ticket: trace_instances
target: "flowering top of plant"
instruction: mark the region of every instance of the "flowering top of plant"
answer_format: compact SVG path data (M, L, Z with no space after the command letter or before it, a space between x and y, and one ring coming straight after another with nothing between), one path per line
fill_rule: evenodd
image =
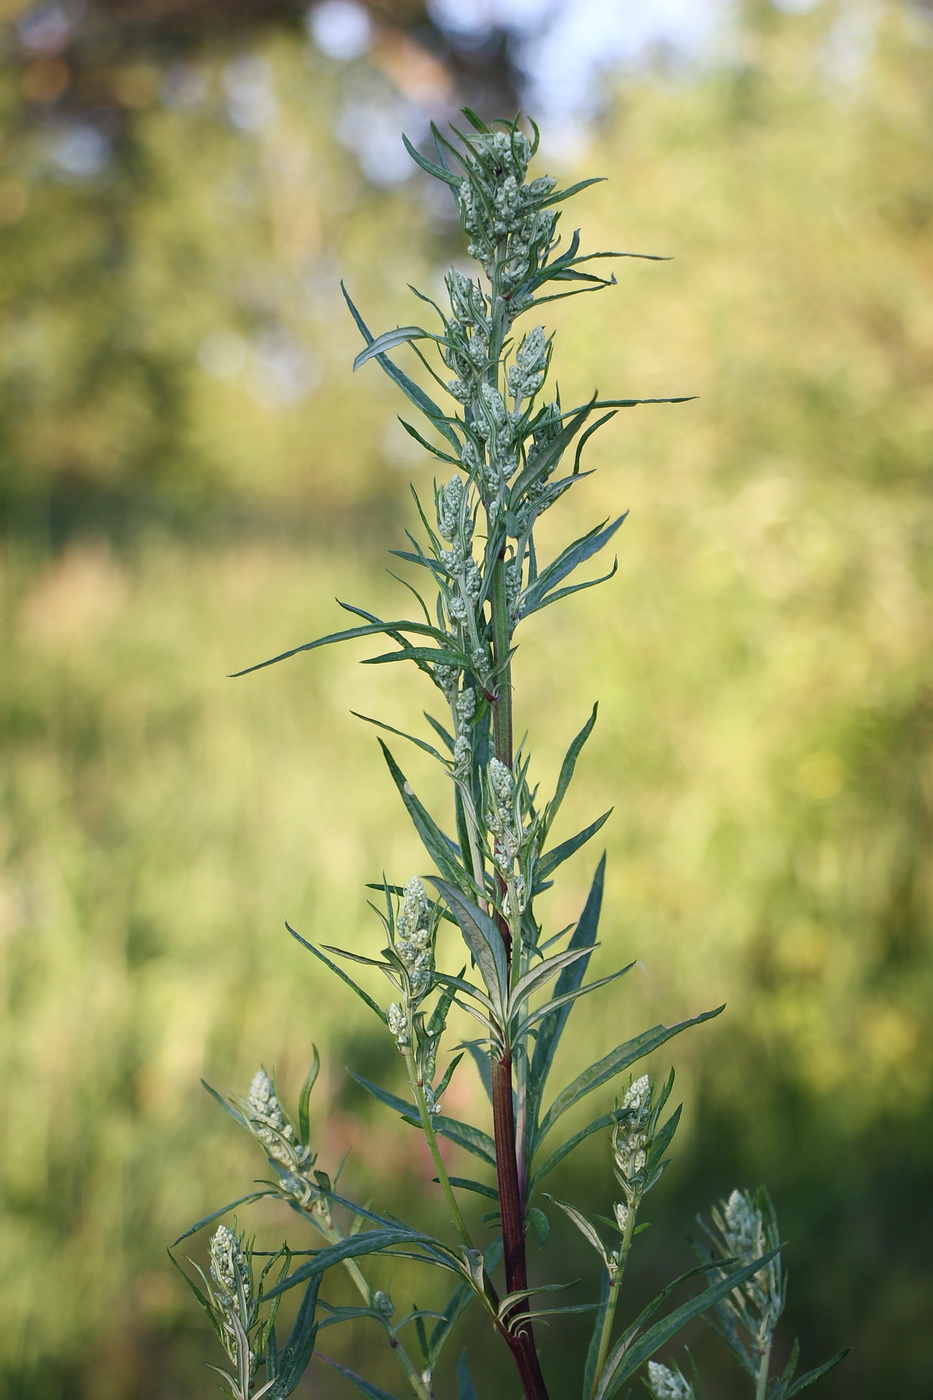
M544 1146L564 1114L685 1028L719 1013L713 1010L672 1026L656 1026L623 1042L548 1099L555 1053L575 1002L629 971L586 982L603 898L604 861L600 861L579 919L570 929L551 933L539 919L535 902L559 868L601 829L608 812L556 844L551 831L596 716L595 709L567 750L553 794L543 803L530 779L531 755L514 747L511 662L522 619L613 575L579 581L576 572L611 541L625 515L601 522L544 561L534 539L538 522L581 477L581 453L592 434L624 406L683 400L597 399L566 411L548 382L554 341L541 323L517 334L515 321L556 299L613 285L586 265L629 254L581 253L578 231L562 246L558 206L593 180L560 191L552 177L526 178L539 141L509 121L491 128L467 110L470 127L456 147L435 130L436 162L407 145L418 165L451 188L478 275L448 271L445 308L416 292L437 316L437 330L410 324L374 337L346 291L348 305L366 344L354 367L375 359L422 417L405 428L444 469L428 507L416 498L422 532L395 554L421 574L417 617L386 621L355 605L341 605L362 622L274 657L273 661L350 638L384 636L393 647L368 659L371 665L410 661L435 688L444 717L428 716L433 741L402 734L435 758L452 782L452 833L421 803L386 744L381 744L392 779L434 867L433 874L383 886L385 947L377 958L297 939L348 984L385 1025L405 1063L407 1098L360 1079L374 1096L424 1132L450 1216L452 1239L437 1238L341 1197L309 1146L308 1097L318 1061L302 1091L297 1125L288 1120L270 1076L261 1071L230 1111L264 1148L275 1179L260 1194L278 1194L323 1234L328 1243L267 1292L269 1300L300 1284L305 1290L296 1330L281 1355L267 1335L267 1382L260 1393L231 1380L234 1395L289 1395L327 1322L366 1315L383 1329L411 1393L430 1400L439 1356L460 1314L472 1300L485 1309L512 1355L526 1400L548 1400L534 1334L532 1298L564 1283L530 1285L525 1255L529 1225L547 1235L541 1184L578 1144L599 1131L609 1134L621 1199L605 1222L616 1238L608 1247L592 1219L574 1206L555 1201L599 1254L605 1276L589 1351L580 1369L583 1400L609 1400L687 1320L716 1304L769 1262L753 1249L734 1267L709 1264L714 1279L699 1295L652 1323L667 1290L612 1339L620 1289L643 1198L661 1176L680 1111L661 1122L674 1077L655 1090L647 1074L631 1081L621 1101L555 1145ZM394 1303L360 1271L359 1257L386 1252L433 1265L453 1278L454 1292L436 1310L395 1318ZM482 1037L468 1047L489 1094L492 1121L483 1127L445 1115L442 1101L465 1047L439 1068L449 1014L455 1003L479 1023ZM349 1270L362 1301L358 1309L334 1309L322 1324L318 1289L325 1270L339 1263ZM381 971L393 988L385 1006L332 961L335 956ZM442 1136L473 1156L487 1180L450 1176L437 1143ZM481 1243L463 1195L494 1199L493 1240ZM409 346L443 396L444 407L389 356ZM398 1334L415 1322L419 1355L412 1358ZM371 1396L384 1393L315 1351ZM450 961L450 928L459 929L462 956ZM241 1301L251 1328L259 1316L244 1287ZM651 1372L651 1383L672 1394L664 1367ZM436 346L439 367L420 348L426 341ZM236 1362L246 1354L242 1337L230 1353ZM350 1233L339 1224L341 1211L350 1213Z

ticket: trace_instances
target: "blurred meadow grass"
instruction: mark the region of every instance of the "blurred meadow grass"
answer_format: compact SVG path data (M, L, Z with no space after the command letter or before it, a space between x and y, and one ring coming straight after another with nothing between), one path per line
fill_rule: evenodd
M197 1082L241 1092L261 1062L294 1094L315 1040L326 1068L311 1105L329 1161L363 1134L347 1168L396 1193L422 1170L403 1137L352 1093L342 1066L391 1075L392 1056L337 985L285 934L284 919L313 939L364 948L379 935L363 884L424 869L360 711L406 729L434 696L391 667L358 667L365 649L324 651L232 682L228 673L344 625L334 595L390 616L402 602L382 551L403 544L408 476L430 497L430 469L412 458L374 368L349 379L355 335L334 290L341 271L374 329L411 319L404 282L427 283L455 249L449 225L431 225L413 190L367 191L328 127L335 75L322 68L310 88L295 41L280 36L263 48L281 115L255 139L223 127L211 110L153 105L134 118L131 149L106 187L55 184L24 156L30 207L8 230L2 489L9 526L0 560L3 652L0 925L3 1176L0 1376L10 1396L112 1399L201 1393L207 1342L164 1259L164 1244L261 1170ZM824 1384L825 1395L923 1397L933 1363L927 1334L931 1073L931 558L929 377L933 354L930 38L892 8L859 81L828 81L808 16L747 39L743 59L699 79L628 83L578 173L610 175L580 203L587 245L676 255L670 264L623 263L615 291L553 312L571 375L561 393L699 394L689 405L624 413L591 446L595 474L555 511L563 535L627 506L615 580L530 623L515 666L537 752L558 757L597 699L601 715L562 817L566 832L611 805L605 963L640 960L620 989L589 1006L581 1063L650 1017L668 1021L728 1001L726 1015L676 1047L687 1130L667 1191L682 1230L715 1193L768 1179L789 1241L793 1319L814 1354L853 1342L856 1354ZM576 917L595 854L577 857L577 878L546 912L556 928ZM293 401L262 376L275 346L293 347ZM446 797L418 753L392 745L421 795ZM205 372L196 353L219 330L227 346L231 374ZM594 1151L574 1170L609 1176Z

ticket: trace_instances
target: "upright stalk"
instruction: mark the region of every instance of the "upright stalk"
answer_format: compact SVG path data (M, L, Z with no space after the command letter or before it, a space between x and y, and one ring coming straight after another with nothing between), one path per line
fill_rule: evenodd
M522 1292L528 1287L522 1179L518 1158L514 1105L511 1045L506 1044L492 1065L493 1122L507 1294ZM511 771L513 759L512 742L513 709L509 652L511 642L505 576L504 546L494 567L490 602L497 689L492 709L495 757ZM532 1324L528 1316L528 1298L522 1298L509 1310L504 1320L527 1400L549 1400L537 1352ZM505 946L510 972L514 951L508 919L497 911L496 922ZM500 880L500 893L506 892L504 882Z

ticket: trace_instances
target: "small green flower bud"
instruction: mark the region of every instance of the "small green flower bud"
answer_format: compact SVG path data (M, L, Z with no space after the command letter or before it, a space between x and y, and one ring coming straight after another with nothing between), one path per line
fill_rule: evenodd
M248 1263L237 1236L226 1225L219 1225L210 1242L210 1270L212 1277L231 1302L238 1300L240 1287L246 1300L250 1299L251 1291Z
M390 1296L386 1291L380 1290L376 1290L373 1295L372 1302L374 1309L386 1318L391 1318L395 1311L395 1307Z
M390 1031L400 1048L408 1045L408 1026L407 1019L401 1007L396 1003L391 1003L387 1009L387 1023Z

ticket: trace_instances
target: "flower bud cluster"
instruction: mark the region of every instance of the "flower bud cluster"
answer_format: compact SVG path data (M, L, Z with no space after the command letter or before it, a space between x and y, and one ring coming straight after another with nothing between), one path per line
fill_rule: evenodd
M252 1295L251 1273L247 1258L237 1237L226 1225L219 1225L210 1242L210 1270L212 1278L230 1303L236 1303L240 1296L248 1303Z
M261 1067L254 1075L246 1098L234 1097L233 1102L240 1112L247 1128L277 1169L276 1186L284 1197L304 1208L317 1207L321 1201L321 1191L311 1171L318 1157L309 1146L300 1141L279 1100L273 1079Z
M420 880L415 877L407 883L393 931L393 964L401 992L401 1001L389 1004L386 1013L387 1025L399 1049L409 1058L423 1092L429 1113L438 1113L441 1105L435 1101L433 1085L438 1047L445 1025L435 1024L436 1016L426 1028L424 1014L418 1008L433 986L433 963L436 910L429 900Z
M722 1207L721 1214L714 1212L713 1219L719 1229L725 1252L743 1264L751 1263L777 1246L779 1241L776 1221L771 1207L766 1218L761 1196L734 1190ZM784 1300L780 1254L743 1284L742 1291L757 1319L757 1329L761 1339L767 1338L774 1329L783 1310Z
M637 1210L642 1196L654 1182L649 1177L649 1157L654 1119L650 1078L644 1074L631 1084L619 1109L612 1136L612 1146L616 1179L622 1189L623 1200L615 1204L614 1211L617 1227L624 1234L629 1223L629 1219Z
M502 876L509 877L513 874L515 860L521 846L521 828L515 809L515 783L512 771L497 758L492 758L487 766L487 809L485 815L487 828L494 837L494 863Z
M476 707L476 692L471 686L465 686L458 695L454 706L457 730L454 748L454 777L468 778L471 768L473 750L472 739L472 723Z
M673 1370L662 1364L652 1361L648 1361L648 1387L654 1400L695 1400L695 1393L692 1385L679 1369Z
M408 882L396 922L394 947L406 975L406 998L413 1007L430 991L433 968L433 938L434 912L421 882L416 876Z
M543 384L547 369L548 347L543 326L536 326L523 338L516 355L515 363L509 367L507 375L509 390L516 402L516 411L523 398L533 398L538 392Z
M294 1128L286 1117L276 1093L274 1082L264 1069L259 1068L251 1081L246 1104L248 1126L253 1134L266 1150L269 1157L291 1172L299 1172L311 1164L313 1155L308 1147L297 1142Z
M552 177L541 177L525 185L524 181L532 151L531 143L520 131L471 134L467 142L473 157L467 177L459 183L458 196L463 228L469 239L469 254L481 263L490 279L497 279L500 294L510 295L539 265L554 236L555 213L542 207L556 184Z
M473 523L468 496L462 477L454 474L448 484L438 489L436 495L436 511L439 532L444 539L459 544L462 549L468 549L472 537Z
M446 279L453 317L450 321L445 321L445 343L441 351L444 362L459 377L447 384L451 394L462 403L469 403L475 394L489 363L491 326L488 300L479 285L452 268Z

